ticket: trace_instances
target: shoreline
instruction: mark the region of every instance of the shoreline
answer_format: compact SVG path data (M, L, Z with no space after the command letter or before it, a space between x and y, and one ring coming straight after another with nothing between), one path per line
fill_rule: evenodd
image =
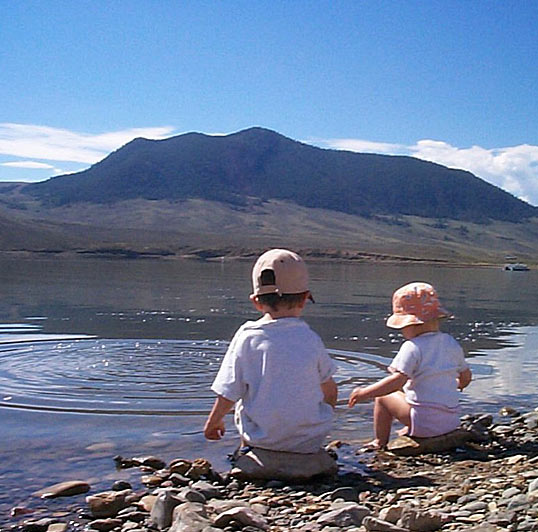
M53 249L27 250L0 250L0 258L26 259L55 257L53 259L70 260L78 259L119 260L195 261L206 262L229 262L254 261L264 249L262 248L245 249L238 253L236 248L224 249L202 248L179 252L164 250L141 250L126 248L105 247L107 248L67 250ZM310 263L379 264L422 264L459 268L482 268L503 269L504 263L487 261L479 258L451 260L442 258L420 257L415 257L386 253L338 251L321 251L297 247L293 248ZM532 262L526 261L531 271L537 266Z
M509 531L538 530L538 408L521 414L506 406L495 416L484 414L462 416L462 424L478 434L475 440L448 452L405 457L389 452L357 454L356 444L337 441L329 445L337 455L340 471L334 479L295 485L279 481L240 482L212 469L211 464L202 458L192 461L179 458L167 464L157 457L115 458L116 467L131 473L132 482L116 481L106 493L109 500L116 499L114 508L103 503L84 501L103 499L104 495L80 484L78 494L44 499L33 498L13 509L11 519L6 523L11 531L66 532L72 530L149 532L155 530L179 532L233 530L282 532L289 530L308 532L335 532L340 529L355 532L375 531L401 532L406 530L479 531ZM157 496L164 491L178 500L172 505L178 505L171 528L172 511L156 504Z

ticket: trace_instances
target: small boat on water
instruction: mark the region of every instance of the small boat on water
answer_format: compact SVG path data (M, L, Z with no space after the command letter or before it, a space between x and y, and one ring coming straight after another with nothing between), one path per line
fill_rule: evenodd
M529 271L529 267L525 264L521 263L509 263L504 265L504 270L511 271Z

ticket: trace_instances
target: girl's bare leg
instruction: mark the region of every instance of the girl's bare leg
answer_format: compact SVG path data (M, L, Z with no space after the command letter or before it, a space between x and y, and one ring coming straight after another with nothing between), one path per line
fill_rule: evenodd
M398 419L403 424L409 428L411 423L410 416L410 405L406 402L403 392L398 391L375 399L374 414L374 425L375 439L372 443L381 448L385 447L389 440L392 423L394 419Z

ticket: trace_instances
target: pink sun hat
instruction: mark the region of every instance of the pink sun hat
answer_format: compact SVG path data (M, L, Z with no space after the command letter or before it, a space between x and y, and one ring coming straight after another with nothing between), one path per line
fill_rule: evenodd
M449 316L448 312L440 306L440 304L437 293L432 285L422 282L412 282L400 288L394 292L392 300L392 306L393 314L388 318L386 323L388 327L400 329L410 325L416 325L425 323L432 320Z

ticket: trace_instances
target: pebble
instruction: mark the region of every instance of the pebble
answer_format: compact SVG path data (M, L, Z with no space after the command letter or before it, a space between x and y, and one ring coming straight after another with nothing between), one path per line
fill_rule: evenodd
M130 458L115 457L116 465L121 468L138 467L143 491L136 493L130 483L116 480L110 490L86 496L86 507L80 501L65 505L64 512L58 512L58 504L43 498L38 508L30 501L14 501L9 523L10 532L65 532L69 531L106 532L261 532L286 532L291 530L299 532L390 532L438 530L448 532L513 532L538 530L538 411L521 414L506 408L496 421L492 415L466 415L462 425L479 434L474 440L455 450L444 453L405 457L386 452L357 455L352 445L341 442L333 447L334 452L352 454L354 465L361 464L360 472L343 470L334 480L293 486L279 480L252 482L233 480L212 470L211 464L203 458L192 460L179 458L167 464L156 456L146 456ZM66 498L92 489L80 481L69 481L35 492L40 496L46 493L63 493Z

